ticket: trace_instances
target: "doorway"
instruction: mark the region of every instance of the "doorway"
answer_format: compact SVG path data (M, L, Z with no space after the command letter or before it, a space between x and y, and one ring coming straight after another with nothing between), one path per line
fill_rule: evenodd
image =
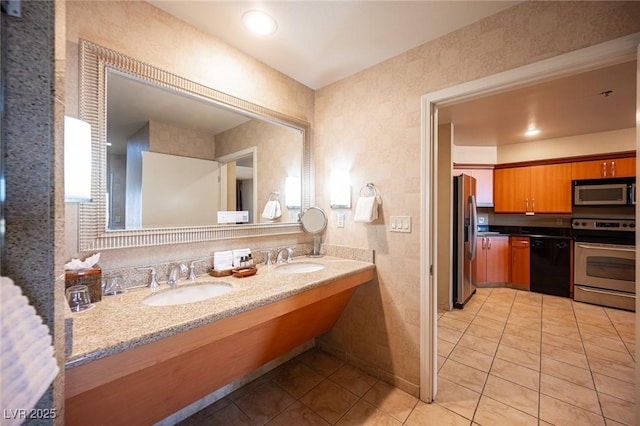
M451 238L448 230L438 229L438 139L438 109L451 104L480 97L530 84L558 78L602 67L609 64L637 58L637 50L640 43L640 32L631 35L490 76L424 95L422 100L421 221L424 225L420 238L421 256L420 310L421 314L420 339L420 398L426 402L433 402L437 392L437 288L438 268L436 267L439 255L436 243L442 233L441 238Z

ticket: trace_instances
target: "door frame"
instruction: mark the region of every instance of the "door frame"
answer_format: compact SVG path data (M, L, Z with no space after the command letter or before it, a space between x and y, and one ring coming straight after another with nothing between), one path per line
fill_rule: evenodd
M426 402L432 402L437 392L437 247L436 243L438 238L437 195L438 152L437 148L438 108L463 101L517 88L525 85L563 77L620 62L635 59L640 41L640 33L635 33L630 35L513 69L423 95L421 99L421 164L420 168L421 192L421 208L420 217L422 225L420 240L420 399Z

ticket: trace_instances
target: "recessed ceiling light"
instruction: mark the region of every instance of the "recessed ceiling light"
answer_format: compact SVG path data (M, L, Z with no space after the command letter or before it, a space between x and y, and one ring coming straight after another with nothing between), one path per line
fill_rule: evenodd
M541 133L541 130L536 128L530 128L525 132L525 136L532 137L537 135Z
M242 19L244 26L252 32L259 35L270 35L276 32L277 26L276 20L263 11L255 10L251 10L243 14Z

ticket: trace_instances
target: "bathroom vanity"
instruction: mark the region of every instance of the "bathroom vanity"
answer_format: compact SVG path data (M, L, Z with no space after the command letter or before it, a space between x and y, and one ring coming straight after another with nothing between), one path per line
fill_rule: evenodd
M67 357L65 383L66 389L65 423L70 425L95 423L98 418L102 424L152 424L183 408L332 328L356 287L374 279L374 267L372 263L326 256L312 261L323 268L306 273L307 267L279 270L279 266L259 265L258 274L245 278L200 276L195 282L183 281L177 286L194 285L222 281L233 287L233 291L199 302L169 306L148 306L142 302L154 292L147 288L132 289L123 295L105 298L92 309L73 316L72 353ZM309 262L309 258L302 258L299 263ZM166 284L161 291L168 291Z

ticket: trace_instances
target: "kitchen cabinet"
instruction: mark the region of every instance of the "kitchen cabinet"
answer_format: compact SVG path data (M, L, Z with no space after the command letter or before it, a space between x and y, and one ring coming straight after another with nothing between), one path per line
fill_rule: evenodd
M509 236L493 236L479 236L476 240L476 256L473 262L473 267L474 281L476 284L489 283L504 283L509 281Z
M490 207L494 205L493 196L493 185L494 177L492 168L459 168L455 167L453 174L455 176L462 174L470 175L476 179L476 198L477 204L481 207Z
M524 213L528 214L541 213L571 213L571 164L551 164L547 165L530 166L496 169L494 173L494 212L499 213Z
M636 173L636 157L627 157L625 158L618 158L605 160L585 161L572 163L572 179L591 179L615 177L635 177Z
M510 273L510 277L509 281L513 286L529 290L530 284L530 238L513 236L509 238L511 256Z

